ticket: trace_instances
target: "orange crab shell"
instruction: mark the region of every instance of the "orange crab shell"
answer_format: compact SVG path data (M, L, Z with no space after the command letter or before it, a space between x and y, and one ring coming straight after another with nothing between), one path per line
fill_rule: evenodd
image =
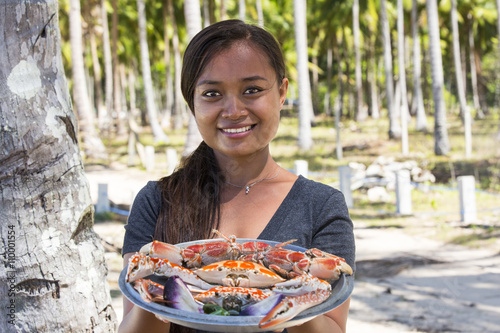
M261 265L256 263L233 260L225 260L209 265L196 270L195 273L197 275L202 279L210 283L219 284L224 286L239 287L251 287L262 288L269 287L277 283L285 281L282 277L272 271Z
M266 292L260 289L254 288L233 287L217 286L195 296L194 298L199 301L203 303L212 302L219 302L225 298L230 297L236 297L242 300L245 304L258 302L263 300L267 298L272 292Z

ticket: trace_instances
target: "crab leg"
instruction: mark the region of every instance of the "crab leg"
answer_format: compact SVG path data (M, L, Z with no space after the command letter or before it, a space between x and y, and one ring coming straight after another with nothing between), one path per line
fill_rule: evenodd
M259 323L259 327L264 328L268 328L289 320L293 318L301 312L326 300L331 295L331 285L327 282L317 278L309 274L303 274L293 279L277 284L273 288L273 292L286 296L281 302L270 311Z
M154 258L141 253L136 253L130 258L129 263L126 282L131 282L146 276L153 274L168 277L175 275L180 276L184 282L188 283L203 289L209 289L214 286L202 280L191 271L188 269L170 262L166 259Z
M298 296L287 296L262 319L259 323L259 327L266 329L286 321L290 320L303 311L324 301L330 296L330 292L325 290L312 292Z

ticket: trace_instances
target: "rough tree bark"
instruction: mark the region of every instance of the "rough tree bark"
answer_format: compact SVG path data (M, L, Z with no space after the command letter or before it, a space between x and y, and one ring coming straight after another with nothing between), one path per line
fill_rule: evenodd
M46 1L31 2L0 1L0 25L5 28L0 35L0 57L0 162L0 245L3 253L0 257L0 332L112 332L116 326L116 318L113 310L106 278L107 270L104 259L104 252L99 239L93 230L93 206L78 147L76 121L72 108L60 52L60 35L58 25L58 1Z

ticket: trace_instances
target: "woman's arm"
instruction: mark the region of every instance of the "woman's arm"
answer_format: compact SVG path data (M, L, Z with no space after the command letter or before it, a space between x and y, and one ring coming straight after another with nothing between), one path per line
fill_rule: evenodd
M118 331L119 333L136 332L169 332L170 324L157 319L154 314L136 306L125 297L123 297L123 319L119 326ZM123 257L125 268L128 264L129 258L135 253L126 253Z
M350 302L350 298L338 307L330 311L323 315L319 316L314 319L303 324L303 325L287 328L288 333L299 333L303 332L314 333L316 332L321 333L345 333Z

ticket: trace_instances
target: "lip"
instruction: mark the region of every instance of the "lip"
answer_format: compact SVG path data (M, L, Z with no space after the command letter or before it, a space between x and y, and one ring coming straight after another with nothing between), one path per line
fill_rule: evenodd
M255 124L251 125L234 127L223 127L219 129L224 135L232 137L241 137L246 135L252 131L256 125Z

